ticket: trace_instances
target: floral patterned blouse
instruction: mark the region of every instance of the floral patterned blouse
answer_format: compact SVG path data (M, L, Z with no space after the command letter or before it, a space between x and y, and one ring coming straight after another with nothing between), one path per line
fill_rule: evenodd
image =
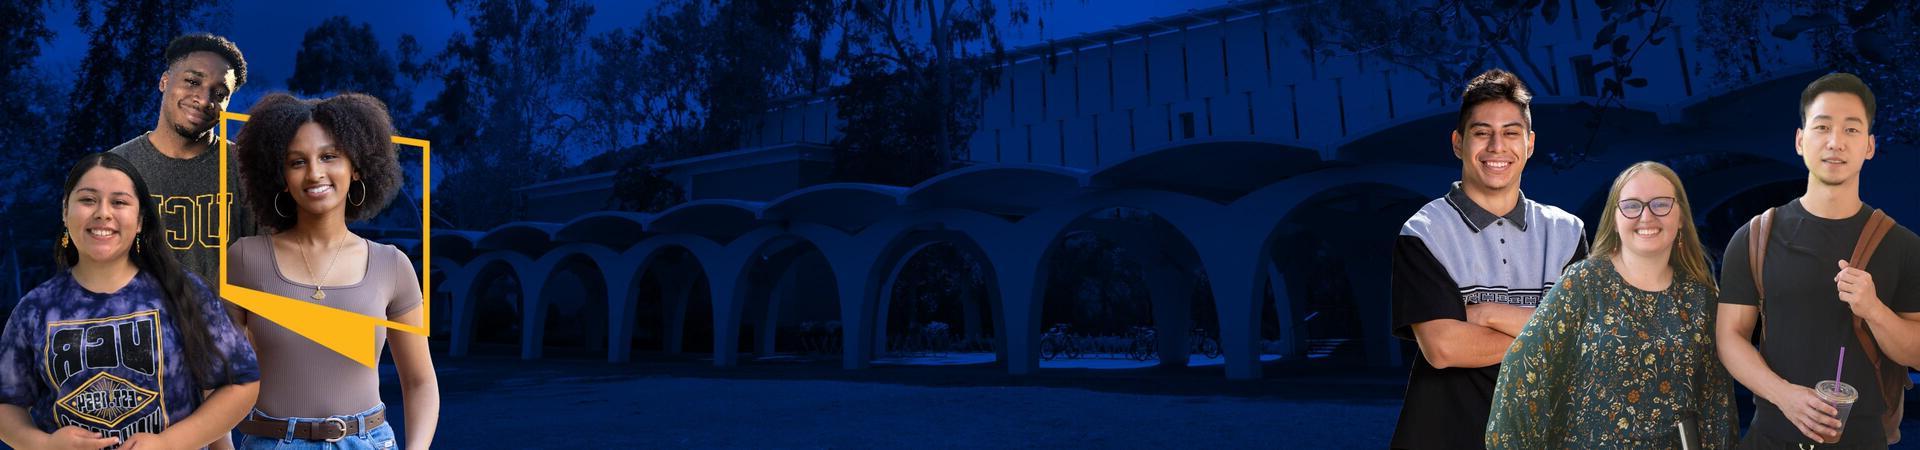
M1737 436L1731 378L1717 357L1714 340L1714 314L1717 303L1710 287L1696 281L1676 279L1664 292L1643 291L1628 284L1605 256L1574 263L1550 291L1503 358L1484 440L1489 449L1608 448L1680 448L1677 419L1682 413L1695 416L1701 449L1730 449Z

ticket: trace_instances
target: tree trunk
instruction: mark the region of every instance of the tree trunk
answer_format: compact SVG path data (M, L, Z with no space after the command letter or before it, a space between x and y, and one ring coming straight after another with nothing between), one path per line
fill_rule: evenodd
M948 28L944 21L951 13L951 8L956 0L947 0L940 14L936 14L929 7L929 14L934 16L932 22L939 74L939 106L938 149L936 154L939 159L935 173L944 172L950 168L954 159L949 128L952 116L951 99L950 38Z

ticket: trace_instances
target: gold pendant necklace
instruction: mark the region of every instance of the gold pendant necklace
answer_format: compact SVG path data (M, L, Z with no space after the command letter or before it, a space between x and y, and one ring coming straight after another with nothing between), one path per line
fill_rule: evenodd
M313 273L306 248L302 248L302 260L315 287L313 293L310 297L314 300L323 300L327 297L323 290L324 284L324 277L329 274L337 259L344 245L339 246L334 246L334 251L328 262L326 269L317 276Z

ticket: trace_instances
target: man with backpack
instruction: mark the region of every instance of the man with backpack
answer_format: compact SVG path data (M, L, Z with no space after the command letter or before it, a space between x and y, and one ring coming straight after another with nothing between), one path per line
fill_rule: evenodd
M1920 237L1861 201L1860 178L1864 163L1874 157L1874 95L1854 74L1836 73L1818 78L1802 92L1795 147L1809 171L1806 194L1760 215L1733 235L1722 268L1716 333L1719 356L1735 379L1754 393L1756 412L1741 448L1885 448L1900 438L1898 426L1909 367L1920 363ZM1857 398L1843 421L1837 409L1813 390L1818 383L1834 378L1835 363L1841 364L1841 381L1857 390Z

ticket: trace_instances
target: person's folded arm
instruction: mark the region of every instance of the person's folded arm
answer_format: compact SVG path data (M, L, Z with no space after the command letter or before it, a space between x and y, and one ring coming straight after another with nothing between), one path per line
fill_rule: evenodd
M1498 364L1514 338L1508 335L1490 328L1452 319L1437 319L1411 325L1416 343L1427 362L1436 368L1478 368Z
M1536 308L1494 303L1481 303L1467 306L1468 318L1467 322L1489 328L1509 336L1518 336L1536 311Z

